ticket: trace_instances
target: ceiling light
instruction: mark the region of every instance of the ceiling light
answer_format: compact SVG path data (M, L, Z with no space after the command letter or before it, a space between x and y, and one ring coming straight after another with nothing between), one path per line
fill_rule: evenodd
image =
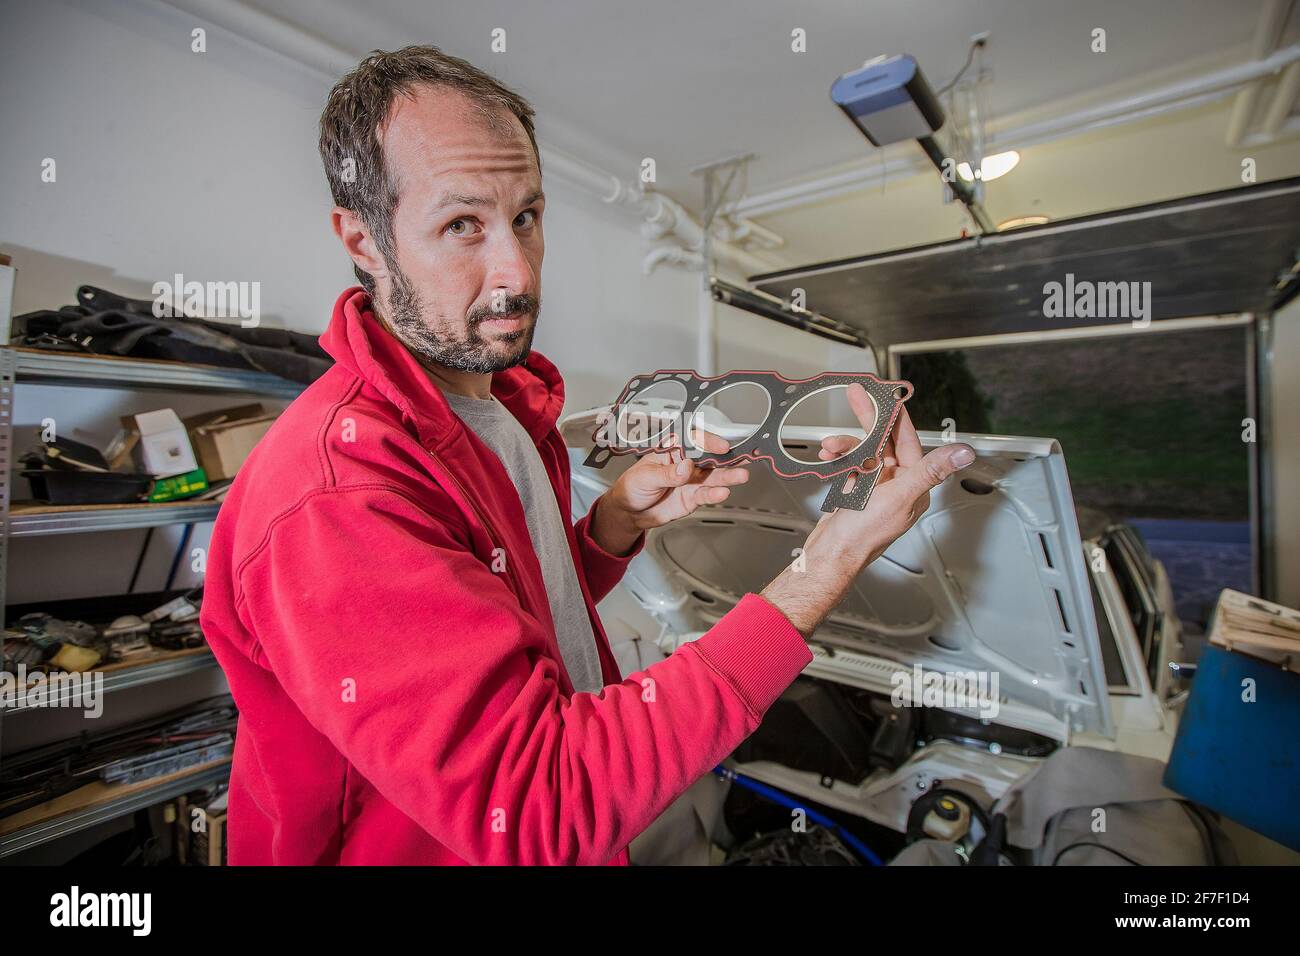
M1016 151L1012 150L991 155L984 158L978 176L973 176L971 166L965 162L958 164L957 171L964 181L970 182L977 177L985 182L997 179L1006 174L1016 167L1020 160L1020 154Z

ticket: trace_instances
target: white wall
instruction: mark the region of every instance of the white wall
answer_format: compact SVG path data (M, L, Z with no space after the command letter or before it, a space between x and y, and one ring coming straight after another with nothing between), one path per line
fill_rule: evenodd
M260 281L264 324L320 332L337 293L354 282L349 263L328 227L329 196L315 146L317 118L329 86L319 75L213 29L204 55L189 51L191 21L165 5L138 0L103 3L54 0L0 5L0 247L18 269L14 314L72 303L77 285L91 283L128 295L150 298L152 283L181 271L189 280ZM694 365L698 277L668 268L644 278L639 269L646 248L632 217L548 179L548 251L543 278L544 307L536 345L565 371L570 409L611 400L630 375L648 368ZM135 531L12 540L7 581L9 604L125 593L147 533ZM52 416L63 434L102 445L112 436L119 415L170 405L182 414L242 403L251 397L21 386L14 407L15 447L26 450L37 422ZM226 690L220 671L212 670L160 685L119 692L110 698L97 730ZM6 754L77 732L87 726L75 711L53 711L4 721ZM162 589L182 529L154 529L136 590ZM197 582L186 557L174 584L179 587ZM56 160L57 182L41 182L42 159ZM199 525L191 545L206 547L211 525ZM86 842L75 838L48 849L57 856ZM13 484L16 497L27 497L27 482L19 477Z
M133 296L150 297L153 283L181 271L188 279L260 282L264 324L320 332L337 293L354 282L349 263L328 227L329 195L316 150L316 123L330 82L303 66L209 26L205 54L190 51L193 18L152 0L4 2L0 4L0 105L5 133L0 140L0 248L18 267L14 313L70 304L78 284L91 283ZM558 364L567 378L567 411L609 401L631 375L663 367L694 367L700 277L669 266L643 277L640 262L647 249L635 218L553 178L548 179L547 255L543 272L543 308L535 346ZM144 531L16 541L11 557L9 601L19 602L125 591ZM244 402L245 396L195 396L105 390L22 387L15 406L16 444L25 449L33 425L51 416L70 437L103 444L111 437L118 415L172 405L183 413ZM871 361L868 355L719 306L719 368L773 367L795 376ZM161 589L179 534L178 529L156 530L137 589ZM41 182L42 160L56 160L57 181ZM209 528L198 528L194 543L204 544ZM191 580L183 565L178 586Z
M0 221L0 251L10 255L17 270L14 314L72 303L77 285L89 283L131 296L150 297L153 283L181 271L188 279L260 282L264 323L304 331L323 331L335 296L354 281L349 263L328 227L329 196L315 147L316 123L329 83L306 69L212 28L205 55L189 52L191 21L167 6L140 0L98 3L52 0L45 3L0 3ZM663 367L694 367L700 279L668 266L646 278L640 271L646 248L634 217L548 178L547 253L543 274L543 306L536 344L567 376L567 411L612 400L631 375ZM12 540L6 596L9 604L126 593L138 555L145 553L136 591L161 590L181 539L181 527L144 530ZM120 415L169 406L183 414L251 401L259 397L22 386L14 403L15 448L29 448L36 424L50 416L64 435L103 446L111 437ZM771 367L802 375L825 368L837 346L721 306L719 367ZM110 696L97 731L227 690L222 674L216 669ZM4 749L8 754L88 728L76 711L53 711L5 720ZM615 642L655 632L655 624L618 588L601 608ZM49 860L61 859L104 833L102 828L37 850ZM185 555L173 586L199 583ZM211 524L196 526L190 547L207 547ZM57 182L41 182L41 162L56 159ZM16 497L29 494L26 479L15 479Z
M1271 374L1272 421L1271 426L1273 495L1277 601L1289 607L1300 608L1300 500L1295 492L1300 486L1300 429L1295 420L1300 405L1300 299L1295 299L1273 316L1273 334Z
M223 36L210 36L206 54L190 52L191 21L167 6L136 0L110 4L56 0L42 4L6 3L0 51L5 136L0 141L0 194L5 212L0 239L19 269L16 309L68 303L77 283L103 284L118 291L147 296L153 282L180 271L190 278L261 282L265 323L305 329L319 328L335 294L350 282L350 272L328 228L329 195L313 144L323 85L304 71ZM41 161L48 156L57 161L57 183L41 183Z

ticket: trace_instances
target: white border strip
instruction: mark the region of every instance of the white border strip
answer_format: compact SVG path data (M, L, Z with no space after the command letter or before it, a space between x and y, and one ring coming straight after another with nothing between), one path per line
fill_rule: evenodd
M1144 327L1134 327L1131 322L1100 326L1085 326L1052 330L997 334L890 344L888 348L891 379L899 374L894 360L897 355L1005 345L1030 344L1054 341L1073 340L1213 328L1223 328L1250 325L1254 320L1254 313L1229 314L1157 320Z

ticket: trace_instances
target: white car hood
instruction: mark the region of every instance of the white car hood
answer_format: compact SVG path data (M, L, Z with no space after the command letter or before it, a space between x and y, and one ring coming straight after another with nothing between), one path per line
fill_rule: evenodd
M813 637L813 642L939 672L989 671L999 674L1000 696L1050 714L1074 732L1113 733L1086 564L1062 451L1056 440L1007 436L959 435L977 450L978 460L932 493L930 508L916 525L861 574L845 600ZM707 630L747 592L758 592L787 565L821 514L820 505L829 485L813 477L782 481L762 462L750 464L751 481L734 489L729 500L650 533L644 551L632 562L624 582L635 597L664 627L680 635ZM616 455L603 469L583 467L602 407L566 416L560 425L571 459L574 516L582 515L636 458ZM854 432L853 428L804 429L810 438ZM928 449L942 443L938 433L921 432L921 443Z

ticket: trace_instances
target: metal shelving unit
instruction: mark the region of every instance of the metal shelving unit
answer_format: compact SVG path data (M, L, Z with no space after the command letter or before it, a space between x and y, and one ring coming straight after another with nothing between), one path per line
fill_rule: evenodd
M219 765L206 768L152 787L135 791L125 796L19 829L0 837L0 859L67 835L159 803L205 785L222 781L228 778L230 763L227 761Z
M21 383L149 390L230 392L248 392L274 397L293 398L303 389L300 384L265 373L243 369L212 366L190 365L184 363L53 352L27 348L9 347L14 357L16 380Z
M249 393L290 400L304 389L300 384L257 371L169 362L51 352L0 345L0 607L7 607L7 573L10 538L147 528L175 524L193 524L214 520L221 506L217 501L60 508L55 506L12 510L11 470L14 458L13 435L14 391L21 384L94 388L212 393ZM229 761L223 764L7 834L0 838L1 858L158 803L195 788L228 778ZM104 692L142 686L217 666L211 652L122 669L104 677ZM11 714L42 709L21 705L0 710L0 728L6 711Z
M215 667L217 663L213 653L205 650L204 652L126 667L103 676L102 690L104 694L166 680ZM52 696L55 703L31 704L27 698L19 698L15 704L6 708L6 713L11 716L21 713L29 713L51 706L64 705L74 700L77 690L71 687L61 685Z
M61 509L56 506L40 511L21 511L9 514L9 537L32 537L58 534L138 529L176 524L190 524L215 520L220 507L220 502L177 502L118 506L90 509Z

